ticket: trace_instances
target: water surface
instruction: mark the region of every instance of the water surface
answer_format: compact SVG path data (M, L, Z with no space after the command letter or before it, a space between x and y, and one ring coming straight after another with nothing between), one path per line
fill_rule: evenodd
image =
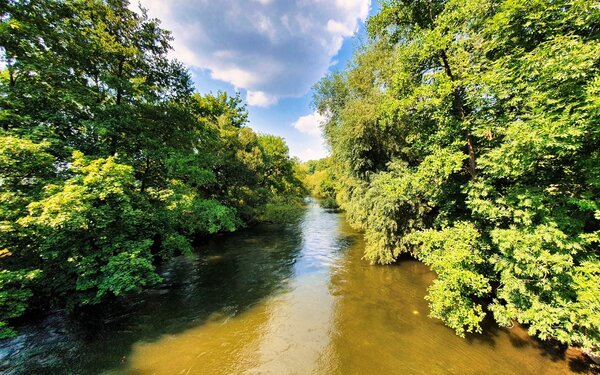
M101 308L72 321L57 313L36 324L23 328L24 335L0 345L0 371L17 374L36 373L110 374L114 375L187 374L555 374L584 373L588 370L582 358L571 352L546 346L530 339L522 328L502 329L487 327L484 335L472 335L463 340L438 321L427 317L426 289L435 276L427 267L413 260L404 260L395 266L373 267L361 260L364 244L360 235L348 227L341 214L330 212L310 203L304 216L296 224L261 226L227 236L217 237L200 246L195 257L177 259L163 270L164 284L139 297Z

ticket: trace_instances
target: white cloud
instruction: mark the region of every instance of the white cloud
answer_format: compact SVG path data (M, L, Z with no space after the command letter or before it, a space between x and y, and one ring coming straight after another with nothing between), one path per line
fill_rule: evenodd
M278 99L275 97L270 96L260 91L252 91L248 90L246 100L248 105L252 106L263 107L268 107L274 104L276 104Z
M306 134L320 136L321 134L321 124L324 122L325 118L317 112L313 112L312 114L301 116L297 121L293 123L293 127L299 131Z
M299 158L303 161L313 160L317 160L325 157L328 156L328 152L322 147L317 149L313 148L306 148L302 149L296 153Z
M328 31L332 34L346 37L351 36L354 34L354 30L350 28L346 24L333 20L330 19L327 23L327 31Z
M327 119L316 111L312 113L298 118L292 125L296 130L304 134L303 136L296 137L300 139L289 142L291 154L297 156L303 161L319 159L329 155L325 147L320 125Z
M228 67L219 67L217 68L211 69L211 78L218 80L226 81L230 83L236 87L242 87L242 88L251 86L257 82L258 78L253 72L241 69L234 67L226 68Z
M237 88L251 91L248 96L255 99L251 105L262 105L275 102L278 98L302 96L307 93L312 85L325 73L342 45L344 39L357 31L360 22L367 18L371 0L307 0L285 1L259 0L223 0L219 1L199 0L141 0L141 4L148 9L150 16L161 19L164 27L173 31L174 57L191 66L210 70L212 78L230 83Z

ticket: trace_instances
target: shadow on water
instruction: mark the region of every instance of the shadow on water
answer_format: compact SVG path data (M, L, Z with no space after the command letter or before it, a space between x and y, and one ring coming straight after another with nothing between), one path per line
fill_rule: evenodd
M439 321L428 317L429 309L425 296L436 275L424 265L408 256L404 256L397 264L389 266L370 266L361 259L364 244L361 239L345 256L341 265L332 272L329 291L336 296L334 327L331 342L326 353L322 357L318 373L336 374L389 373L424 374L546 374L595 373L588 360L575 350L530 338L523 327L516 325L512 329L499 328L490 318L485 322L483 334L468 334L464 340Z
M193 257L179 257L162 269L163 283L138 297L97 307L77 317L68 318L64 312L53 312L36 324L21 327L22 336L0 343L0 373L15 374L99 373L125 361L134 343L153 341L164 335L176 334L196 326L238 315L258 303L267 296L284 291L300 252L302 239L300 223L284 225L262 225L230 235L212 238L199 247L198 251Z
M525 327L516 324L509 328L504 328L497 325L493 320L489 314L483 324L483 334L467 334L465 338L468 343L475 345L487 345L494 349L497 346L496 341L507 337L512 347L521 350L527 350L536 353L541 357L546 358L554 362L560 362L567 363L571 372L585 374L590 373L597 374L599 370L591 366L590 360L583 356L581 352L564 344L552 340L544 341L530 337Z

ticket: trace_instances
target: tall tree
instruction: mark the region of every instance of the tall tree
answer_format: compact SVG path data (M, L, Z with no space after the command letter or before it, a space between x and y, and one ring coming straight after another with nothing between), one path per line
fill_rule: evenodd
M383 1L379 12L368 20L369 42L356 52L353 62L345 71L327 77L315 87L315 105L329 118L324 131L333 151L333 168L339 176L337 196L352 222L364 230L367 243L365 258L374 263L393 263L401 252L407 251L431 266L438 276L428 293L432 316L439 318L459 333L481 331L481 322L490 312L501 326L516 321L527 325L531 334L598 349L600 344L600 280L598 252L600 231L598 149L600 44L598 40L599 10L593 1L508 1L434 0L412 1Z
M0 3L0 54L2 60L0 82L0 337L13 334L6 322L35 307L64 306L75 308L142 291L145 287L160 280L155 267L161 262L192 250L192 243L199 237L223 231L232 231L251 221L266 218L271 203L282 201L296 209L303 190L294 175L293 162L282 139L257 134L245 126L249 116L238 94L195 95L189 73L181 63L168 59L171 37L157 19L149 19L144 9L133 11L126 0L25 1L11 0Z

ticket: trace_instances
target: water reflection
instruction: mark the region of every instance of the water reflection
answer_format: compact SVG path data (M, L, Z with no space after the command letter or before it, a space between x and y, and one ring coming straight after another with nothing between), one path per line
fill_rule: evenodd
M128 368L114 373L135 374L192 374L196 373L227 374L237 373L260 374L268 373L279 374L297 373L302 374L314 372L322 354L330 344L330 329L333 325L335 297L329 292L329 277L332 268L340 264L343 250L350 242L347 235L340 232L340 221L338 215L326 213L315 204L311 204L299 226L302 237L292 270L293 276L286 280L285 289L268 297L252 308L230 319L222 319L202 325L175 336L166 336L157 341L137 344L129 358Z
M358 234L350 229L340 214L325 211L311 203L301 221L292 225L259 227L229 236L214 239L200 248L196 258L179 258L164 270L165 284L122 306L112 305L74 324L61 319L30 327L27 334L0 349L9 360L12 373L151 374L395 374L559 374L588 369L574 367L575 359L563 350L549 350L527 336L523 329L502 330L489 327L484 335L474 335L462 340L438 321L428 318L427 302L422 298L435 275L417 261L406 260L395 266L373 268L360 259L365 245Z
M198 255L189 258L179 257L163 270L164 284L137 298L96 308L75 320L68 320L63 313L56 312L39 323L22 328L23 335L13 340L0 343L0 373L15 374L46 374L69 373L93 374L125 365L133 345L137 342L155 341L164 335L178 334L205 323L237 315L257 304L266 297L284 290L288 287L288 282L294 274L294 266L301 251L302 233L298 224L278 226L260 226L227 236L213 238L199 249Z
M359 240L342 261L342 265L334 270L331 278L330 293L336 296L334 326L332 340L316 372L322 374L488 374L563 374L577 372L577 354L545 347L538 342L529 338L525 330L517 326L509 330L500 329L492 324L485 328L483 335L471 335L462 340L439 321L427 317L428 313L427 301L423 298L435 275L423 264L414 260L406 259L393 266L371 267L359 258L365 245Z

